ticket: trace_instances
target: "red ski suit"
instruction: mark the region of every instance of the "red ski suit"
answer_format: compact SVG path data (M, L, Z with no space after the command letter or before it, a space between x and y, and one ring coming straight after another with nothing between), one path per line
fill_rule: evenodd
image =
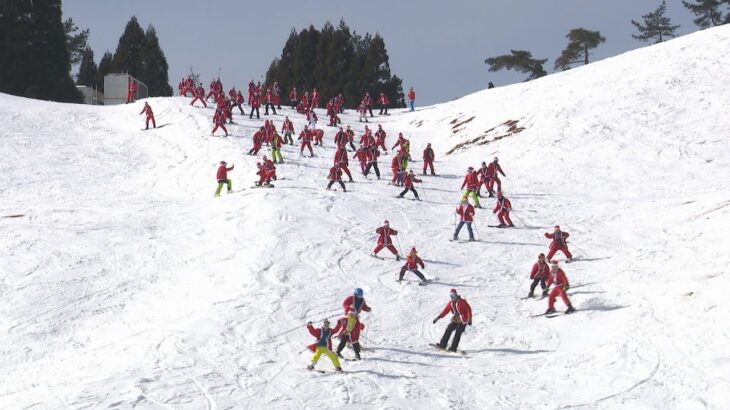
M387 148L385 144L386 137L387 135L385 131L381 128L379 128L377 132L376 130L375 136L376 142L376 146L381 147L382 147L383 151L387 153Z
M373 251L377 256L377 253L385 247L392 253L397 256L398 252L394 246L390 237L392 235L397 235L397 231L385 226L383 226L376 229L376 233L378 234L378 238L377 245Z
M408 189L413 187L414 182L419 183L423 181L419 179L412 175L412 174L409 173L405 175L404 180L404 187Z
M469 222L473 222L473 217L475 213L475 208L470 204L466 203L459 205L456 209L456 211L459 216L461 221Z
M192 107L196 101L200 101L203 103L204 107L207 107L207 104L204 97L205 97L205 91L202 85L199 85L198 87L194 89L193 93L193 97L194 97L190 104Z
M557 267L551 267L550 271L546 279L546 285L548 286L554 285L553 289L550 291L548 305L549 308L553 308L556 297L560 296L563 301L567 306L571 305L569 300L565 292L569 287L568 279L562 269Z
M341 181L342 179L342 172L336 165L332 167L331 167L329 171L328 179L332 181Z
M214 113L213 121L215 125L213 129L212 130L211 134L214 134L216 130L221 129L224 131L226 136L228 135L227 129L226 128L224 124L225 124L226 120L226 114L221 110L216 110L215 115Z
M357 319L352 329L349 336L349 340L351 344L359 343L359 334L366 326ZM348 318L347 316L338 320L336 327L340 329L337 335L338 338L343 338L347 329Z
M310 130L309 129L305 129L300 132L300 134L298 140L302 140L300 147L300 154L303 154L304 148L307 147L310 153L310 156L313 156L313 152L311 144L312 138L312 134Z
M370 312L371 308L367 304L364 298L356 298L353 294L344 299L342 306L345 313L346 314L351 311L355 312L359 315L361 311Z
M549 261L559 249L568 259L572 259L572 255L568 249L567 244L567 238L569 237L569 233L560 231L559 228L552 233L545 233L545 237L549 239L553 239L549 247L549 251L547 256L546 256Z
M540 278L541 279L547 279L550 267L546 262L541 264L538 260L533 266L530 275L530 279Z
M146 120L145 124L147 129L149 126L149 122L152 121L154 129L156 126L154 115L150 105L145 105L140 113L140 115L145 112L146 116Z
M417 269L420 264L420 268L425 268L425 264L423 262L421 258L416 255L409 255L407 258L405 265L406 269L411 271Z
M502 196L497 198L497 203L493 211L493 213L497 214L500 224L513 225L513 224L509 216L509 213L511 209L511 202L506 197Z
M487 188L491 193L494 189L494 183L497 182L497 190L501 190L501 182L499 178L498 173L500 173L504 176L506 176L501 167L498 163L492 162L487 166Z
M365 172L366 167L367 163L367 151L362 147L360 147L355 153L353 157L358 159L361 168L361 172Z
M471 322L472 318L472 312L470 306L465 299L460 297L454 301L449 301L445 307L437 317L440 319L444 317L450 313L453 315L452 321L463 324L467 324Z
M216 178L219 181L225 181L228 179L227 176L227 172L233 170L234 166L229 167L229 168L225 167L225 165L220 165L217 171Z
M466 185L467 190L474 191L478 190L479 183L477 173L474 171L467 173L464 179L461 189L463 190Z
M348 167L349 163L349 159L348 154L344 146L340 146L335 153L334 160L334 165L338 165L345 174L348 175L349 179L352 180L352 176L350 172Z
M423 174L426 174L427 168L430 167L431 174L433 175L435 174L434 170L433 163L435 159L435 154L432 148L428 147L423 151Z

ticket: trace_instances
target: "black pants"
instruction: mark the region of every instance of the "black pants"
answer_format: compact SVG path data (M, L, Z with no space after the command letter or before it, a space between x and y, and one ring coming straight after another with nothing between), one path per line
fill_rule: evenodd
M327 186L327 189L330 189L334 183L335 182L339 182L340 186L342 187L343 191L346 191L346 188L344 182L340 180L338 181L334 180L330 180L330 181Z
M250 118L253 118L254 111L255 109L257 119L260 119L259 107L252 107L251 109Z
M457 351L460 340L462 334L465 330L466 326L465 324L460 324L455 322L451 322L447 327L441 340L439 344L440 348L446 349L447 345L452 333L456 331L453 341L449 350L454 352Z
M350 335L343 335L336 350L336 355L340 355L346 344L350 339ZM361 349L359 342L351 343L357 357L359 358L360 353Z
M532 283L530 287L530 294L532 295L539 282L544 293L546 291L548 287L547 286L544 278L539 277L535 277L537 278L534 278Z
M399 280L402 280L405 274L408 270L409 269L405 266L404 265L401 269L399 276ZM419 270L415 269L414 270L410 270L419 277L422 281L426 281L426 280L424 276Z
M403 197L408 191L410 191L414 194L416 199L420 199L419 198L417 191L412 187L408 188L406 188L400 193L399 197Z
M291 107L292 109L296 109L296 107L298 103L298 101L292 100L291 103Z
M284 144L288 144L293 145L294 143L293 144L292 134L288 132L284 134Z
M374 117L371 106L369 105L366 106L366 107L369 112L371 117Z
M386 115L388 114L387 110L388 110L387 106L381 106L380 110L379 115Z
M276 109L274 105L275 104L270 103L266 103L265 108L265 115L268 115L269 113L269 108L270 106L272 110L274 115L276 115Z
M374 171L378 179L380 179L380 173L377 162L369 162L365 170L364 175L366 176L368 175L371 168L371 167L374 168Z
M352 141L350 141L349 144L353 152L357 150L356 149Z

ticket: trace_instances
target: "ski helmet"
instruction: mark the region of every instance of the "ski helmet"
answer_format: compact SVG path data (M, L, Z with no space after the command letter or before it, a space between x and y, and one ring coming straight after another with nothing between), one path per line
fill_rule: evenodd
M353 293L355 295L353 296L361 297L365 294L361 288L356 288Z

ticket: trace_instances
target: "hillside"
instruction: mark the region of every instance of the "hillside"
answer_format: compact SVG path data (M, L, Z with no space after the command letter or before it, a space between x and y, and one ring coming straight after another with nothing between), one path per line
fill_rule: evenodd
M730 125L726 107L730 106L730 27L718 27L521 85L483 91L452 102L374 118L388 133L388 146L400 131L411 139L415 170L421 171L420 153L428 141L436 148L438 177L424 177L421 202L393 198L400 190L388 185L390 154L381 159L382 182L357 175L348 193L324 190L333 152L333 130L325 126L325 147L316 150L316 158L300 158L297 147L286 147L275 189L251 189L257 159L247 156L253 131L263 122L237 116L230 138L208 137L212 110L190 107L186 98L149 99L161 128L142 132L141 104L101 108L48 103L0 95L0 304L0 407L5 408L383 408L722 408L730 396L730 360L727 329L730 249L730 146L725 139ZM343 298L361 286L373 313L364 315L364 361L343 363L346 374L308 373L310 337L303 324L339 317ZM504 191L513 202L516 230L494 230L493 201L486 198L475 220L481 243L450 243L464 171L498 155L505 170ZM531 264L549 243L543 236L556 223L570 233L576 261L564 267L574 289L569 292L578 313L552 319L530 317L546 310L546 301L526 300ZM394 281L402 262L370 258L376 227L386 218L397 231L401 250L417 247L433 283L424 287ZM474 324L461 338L465 356L441 353L427 346L441 337L446 322L430 323L447 301L450 288L457 288L475 310ZM223 158L233 165L234 193L213 199L216 166ZM341 117L360 135L363 129L352 110ZM299 132L305 119L285 109ZM318 367L332 370L325 357ZM283 115L273 117L279 129Z

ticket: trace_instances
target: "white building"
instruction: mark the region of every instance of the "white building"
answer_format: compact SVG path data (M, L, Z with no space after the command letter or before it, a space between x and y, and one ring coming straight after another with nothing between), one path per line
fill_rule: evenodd
M137 90L133 100L143 99L148 97L148 87L143 83L129 74L107 74L104 78L104 105L110 105L123 104L127 102L129 82L132 81L137 84Z

